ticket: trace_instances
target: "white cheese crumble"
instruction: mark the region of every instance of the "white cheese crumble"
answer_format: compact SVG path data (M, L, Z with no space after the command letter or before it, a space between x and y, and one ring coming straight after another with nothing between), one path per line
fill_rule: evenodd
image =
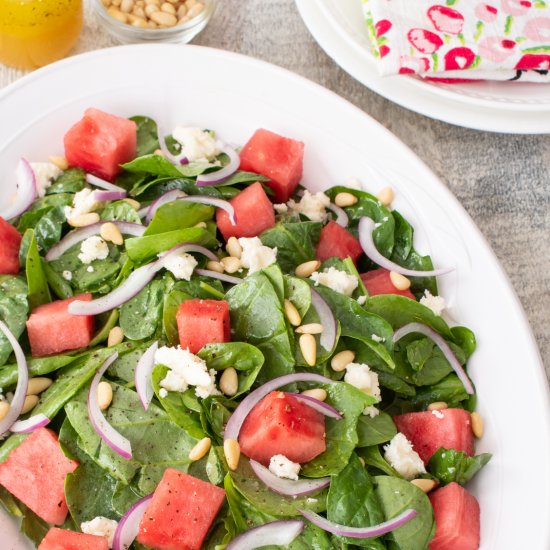
M412 444L403 433L397 433L392 439L389 444L384 446L384 457L389 464L401 475L408 480L415 479L419 474L426 473L424 464L418 453L414 450Z
M310 277L314 282L316 287L320 284L347 296L351 296L358 285L358 279L353 275L349 275L347 272L338 270L334 267L330 267L322 272L314 272Z
M86 214L92 212L98 208L101 203L95 199L95 194L91 189L85 188L75 194L72 207L67 205L64 209L65 217L69 220L83 214Z
M330 205L330 200L328 196L321 192L319 192L312 194L307 190L305 190L299 202L296 202L292 199L289 200L287 204L292 211L304 215L312 221L319 222L324 222L327 216L326 209Z
M349 384L380 401L381 397L381 390L379 385L378 374L372 371L371 370L368 365L361 363L349 363L346 367L346 373L344 377L344 381ZM364 409L363 414L372 417L379 415L379 410L374 406L370 405Z
M424 296L421 297L420 302L423 305L427 307L436 315L440 316L446 307L445 299L440 296L435 296L431 294L428 290L425 290Z
M245 268L249 269L249 274L256 272L276 262L277 254L277 248L271 248L264 245L258 237L248 238L240 237L238 241L242 248L241 258L241 263Z
M209 371L205 361L179 346L175 347L162 346L155 353L155 364L161 364L169 368L169 370L165 378L160 382L160 386L168 391L177 392L185 392L189 386L195 387L195 393L197 397L204 398L214 395L219 395L220 393L215 386L215 377L216 371L212 369Z
M284 203L280 203L278 204L274 204L273 207L275 211L279 214L286 214L288 211L288 206Z
M93 273L94 271L94 267L90 265L90 266L87 267L86 271L90 273Z
M108 542L109 548L112 548L114 535L119 522L100 516L98 516L90 521L81 523L81 531L86 534L98 536L104 536L108 538Z
M293 480L299 480L298 476L301 467L299 463L296 463L290 460L285 456L285 455L280 454L272 456L269 464L269 471L275 475L280 478L285 478Z
M159 391L159 396L162 398L166 398L168 394L168 391L164 388L160 388Z
M95 260L102 260L108 257L109 251L107 243L99 236L92 236L82 241L80 251L82 252L77 256L83 264L89 264Z
M357 303L360 305L364 305L366 302L367 298L368 297L364 295L357 297Z
M68 281L71 281L73 276L72 272L68 270L64 270L62 273L63 278Z
M190 280L194 270L198 263L194 257L188 253L182 252L183 253L169 255L164 262L164 267L168 270L178 279L182 279L188 281Z
M439 419L444 419L445 417L445 416L441 411L437 410L433 410L431 411L434 416Z
M39 197L44 197L46 189L50 187L52 183L62 172L59 167L50 162L32 162L30 165L34 173L37 193Z
M215 159L221 152L217 142L210 133L199 128L193 127L186 127L178 126L172 131L172 136L181 146L181 155L189 160L189 162L201 162L208 163Z
M371 339L376 342L380 343L385 342L386 339L375 334L371 334Z

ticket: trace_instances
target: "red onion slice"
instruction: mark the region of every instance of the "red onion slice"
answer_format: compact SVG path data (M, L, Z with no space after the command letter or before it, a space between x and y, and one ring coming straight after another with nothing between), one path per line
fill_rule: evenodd
M163 205L183 197L188 196L182 190L175 190L169 191L160 196L152 202L150 206L146 210L145 223L149 224L157 210Z
M475 390L468 376L462 366L459 362L448 344L443 337L430 327L421 323L414 322L403 326L396 331L393 336L393 342L396 342L406 335L413 333L420 333L430 338L439 348L461 381L467 393L471 395L475 394Z
M368 257L379 266L391 271L407 276L420 277L427 277L443 275L455 270L455 268L444 268L427 271L418 271L405 268L389 260L378 251L373 240L372 233L375 228L375 222L371 219L367 217L361 217L359 224L359 238L361 246Z
M212 270L202 269L195 269L196 274L217 279L221 281L233 284L237 284L242 283L243 279L236 277L231 276L223 273L219 273Z
M87 183L96 187L98 187L107 191L122 193L124 193L123 199L126 195L126 191L124 188L115 185L107 181L92 174L87 173L85 178ZM111 200L109 199L101 199L104 200Z
M128 550L135 539L139 531L139 527L142 517L149 505L153 497L153 493L137 501L134 505L129 508L119 522L114 534L113 541L112 550Z
M219 142L219 147L221 151L229 157L229 163L219 170L206 174L202 174L197 177L196 182L196 186L212 186L221 183L233 175L238 170L240 163L240 158L237 152L231 147L226 144Z
M311 288L311 292L312 304L316 311L319 317L319 320L323 327L323 331L320 336L320 345L327 351L331 351L334 347L336 343L337 331L337 321L330 307L327 303L315 289Z
M345 416L342 413L333 407L319 400L307 395L300 394L296 394L292 393L293 397L319 412L325 416L339 420Z
M299 520L280 520L261 525L249 530L241 534L232 540L225 548L225 550L252 550L266 546L285 546L291 543L304 529L304 523Z
M5 417L0 422L0 436L6 433L12 426L20 415L26 396L28 384L28 371L27 364L24 353L16 338L7 326L0 320L0 330L8 340L13 349L17 361L18 375L17 383L13 398L11 402L9 410Z
M154 365L154 357L158 347L158 342L154 342L144 353L139 360L135 370L135 383L137 392L140 400L145 410L147 410L154 395L154 391L151 378Z
M98 370L95 375L90 386L87 402L88 413L93 429L106 444L114 451L126 459L132 459L132 454L131 445L130 441L120 434L107 420L100 409L97 397L99 383L103 374L108 368L118 357L118 353L114 352L103 364Z
M255 405L269 393L283 386L296 382L316 382L324 384L332 384L333 380L323 376L313 373L297 373L279 377L269 381L252 392L240 403L231 416L228 421L224 432L224 440L230 439L237 440L243 423L246 418Z
M127 195L126 191L109 191L105 190L103 191L94 191L94 197L97 202L103 201L111 201L124 199Z
M316 492L329 486L332 478L328 477L314 479L302 479L298 480L284 479L280 478L274 474L267 468L254 460L250 460L250 465L257 477L271 490L279 494L290 496L301 496Z
M17 192L13 200L7 199L0 209L0 216L6 220L12 219L18 216L27 210L31 206L37 195L36 180L34 172L31 166L27 160L21 158L16 168L15 173Z
M350 527L335 523L313 512L304 510L298 510L298 512L315 525L326 531L339 536L354 538L372 538L381 536L390 532L396 529L414 518L417 514L416 510L409 508L397 516L387 521L374 526L364 527Z
M183 156L177 156L172 154L166 145L164 129L157 123L157 136L160 148L162 152L164 157L170 162L176 166L188 164L189 162L187 158Z
M13 433L23 434L30 433L36 430L49 424L50 420L45 414L39 413L25 420L17 421L11 426L10 431Z
M102 225L109 220L105 220L70 232L47 252L44 259L51 261L58 258L71 247L91 236L100 234ZM138 237L144 233L146 227L140 224L130 222L118 221L109 221L117 226L121 233Z
M337 215L335 222L342 227L347 227L349 223L349 219L344 209L331 202L331 203L326 207Z

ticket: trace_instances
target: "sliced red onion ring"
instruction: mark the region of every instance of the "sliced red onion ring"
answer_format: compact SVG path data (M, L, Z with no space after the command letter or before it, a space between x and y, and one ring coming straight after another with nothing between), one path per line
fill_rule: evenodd
M391 261L382 255L377 249L373 240L372 233L375 228L375 222L371 219L367 217L361 217L359 224L359 240L365 254L374 262L381 267L386 269L406 276L423 277L439 276L454 271L455 268L444 268L427 271L420 271L407 269Z
M313 512L304 510L298 510L298 512L315 525L326 531L339 536L354 538L372 538L381 536L390 532L396 529L414 518L417 514L416 510L409 508L397 516L387 521L374 526L362 527L350 527L335 523Z
M196 183L197 186L210 186L218 184L224 181L233 175L238 170L240 163L240 158L237 152L231 147L218 141L218 145L221 151L229 157L229 163L219 170L210 173L197 176Z
M280 478L274 474L267 468L254 460L250 460L250 465L258 478L271 490L279 494L290 496L302 496L324 489L330 485L331 478L327 477L315 479L301 479L297 480L285 479Z
M158 347L158 342L154 342L144 353L139 360L135 370L135 383L137 392L140 400L145 410L147 410L154 395L154 391L151 378L154 365L154 357Z
M146 225L150 223L153 217L156 212L162 205L187 196L183 191L176 189L163 194L153 201L150 206L146 210L146 219L145 217Z
M28 382L28 371L27 364L24 353L16 338L7 326L0 320L0 330L8 340L13 349L17 361L18 375L17 383L13 398L10 404L9 410L5 417L0 422L0 436L7 432L17 420L21 413L27 392Z
M342 227L347 227L349 223L349 219L344 209L331 202L331 203L326 207L337 215L335 222Z
M15 173L16 184L17 190L16 195L12 201L9 197L5 202L0 209L0 217L9 220L18 216L27 210L31 206L37 195L36 180L34 172L29 162L21 157L16 168Z
M94 197L96 201L111 201L124 199L127 195L126 191L109 191L105 190L103 191L94 191Z
M406 325L396 330L393 336L393 342L396 342L406 335L413 333L420 333L430 338L439 348L455 372L462 383L467 393L471 395L475 394L475 390L468 376L462 366L459 362L448 344L443 337L427 325L420 323L414 322Z
M307 405L317 411L324 415L338 420L342 419L344 415L339 411L333 407L319 400L307 395L300 394L296 394L292 393L293 397Z
M39 413L27 419L14 422L10 429L11 432L21 434L30 433L36 430L49 424L50 420L45 414Z
M285 546L291 543L304 529L304 522L300 520L278 520L256 527L245 532L233 539L225 548L225 550L252 550L266 546Z
M71 247L91 236L100 234L102 225L109 220L105 220L70 232L47 252L44 259L51 261L58 258ZM146 227L140 224L130 222L118 221L109 221L117 226L121 233L138 237L144 233Z
M180 165L184 165L189 163L188 159L183 156L177 156L172 154L166 145L165 134L162 127L157 124L157 136L160 148L164 156L168 161L177 166Z
M108 368L118 357L118 352L114 352L103 364L96 373L89 388L87 403L88 413L93 429L110 448L124 458L128 460L132 458L131 442L120 434L107 420L100 409L97 397L98 391L98 386L102 376Z
M313 373L297 373L279 377L269 381L252 392L240 403L231 416L228 421L224 432L224 440L230 439L237 440L243 423L246 418L255 405L269 393L283 386L296 382L316 382L324 384L332 384L333 380L323 376Z
M334 347L336 343L337 329L337 321L330 307L317 291L311 288L311 292L312 304L316 311L319 317L319 320L323 327L323 331L320 336L320 345L327 351L331 351Z
M107 181L92 174L86 173L86 182L93 186L98 187L107 191L122 193L124 193L123 199L126 195L126 191L124 188L115 185ZM97 199L100 200L111 200L109 199Z
M233 284L237 284L242 283L243 279L236 277L231 276L223 273L219 273L212 270L202 269L195 269L196 274L217 279L229 283Z
M128 550L135 539L139 531L139 525L143 515L148 507L153 496L153 493L137 501L134 505L129 508L119 522L114 534L113 541L112 550Z

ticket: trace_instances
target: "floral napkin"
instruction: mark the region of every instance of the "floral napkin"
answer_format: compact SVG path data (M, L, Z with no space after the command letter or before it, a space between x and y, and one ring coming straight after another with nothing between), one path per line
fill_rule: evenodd
M550 82L550 0L441 0L438 4L437 0L361 0L375 56L378 60L380 72L385 75L402 74L416 74L426 77L440 79L481 80L501 80L540 82Z

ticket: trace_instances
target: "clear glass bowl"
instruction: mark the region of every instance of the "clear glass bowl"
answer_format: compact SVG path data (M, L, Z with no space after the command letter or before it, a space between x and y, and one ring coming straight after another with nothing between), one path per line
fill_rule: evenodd
M200 0L204 5L204 9L197 16L182 24L167 28L154 29L135 27L130 24L119 21L110 15L101 0L93 0L95 13L102 26L116 39L120 42L125 44L134 43L162 42L173 43L186 43L190 41L200 32L206 27L214 11L215 5L215 0Z

